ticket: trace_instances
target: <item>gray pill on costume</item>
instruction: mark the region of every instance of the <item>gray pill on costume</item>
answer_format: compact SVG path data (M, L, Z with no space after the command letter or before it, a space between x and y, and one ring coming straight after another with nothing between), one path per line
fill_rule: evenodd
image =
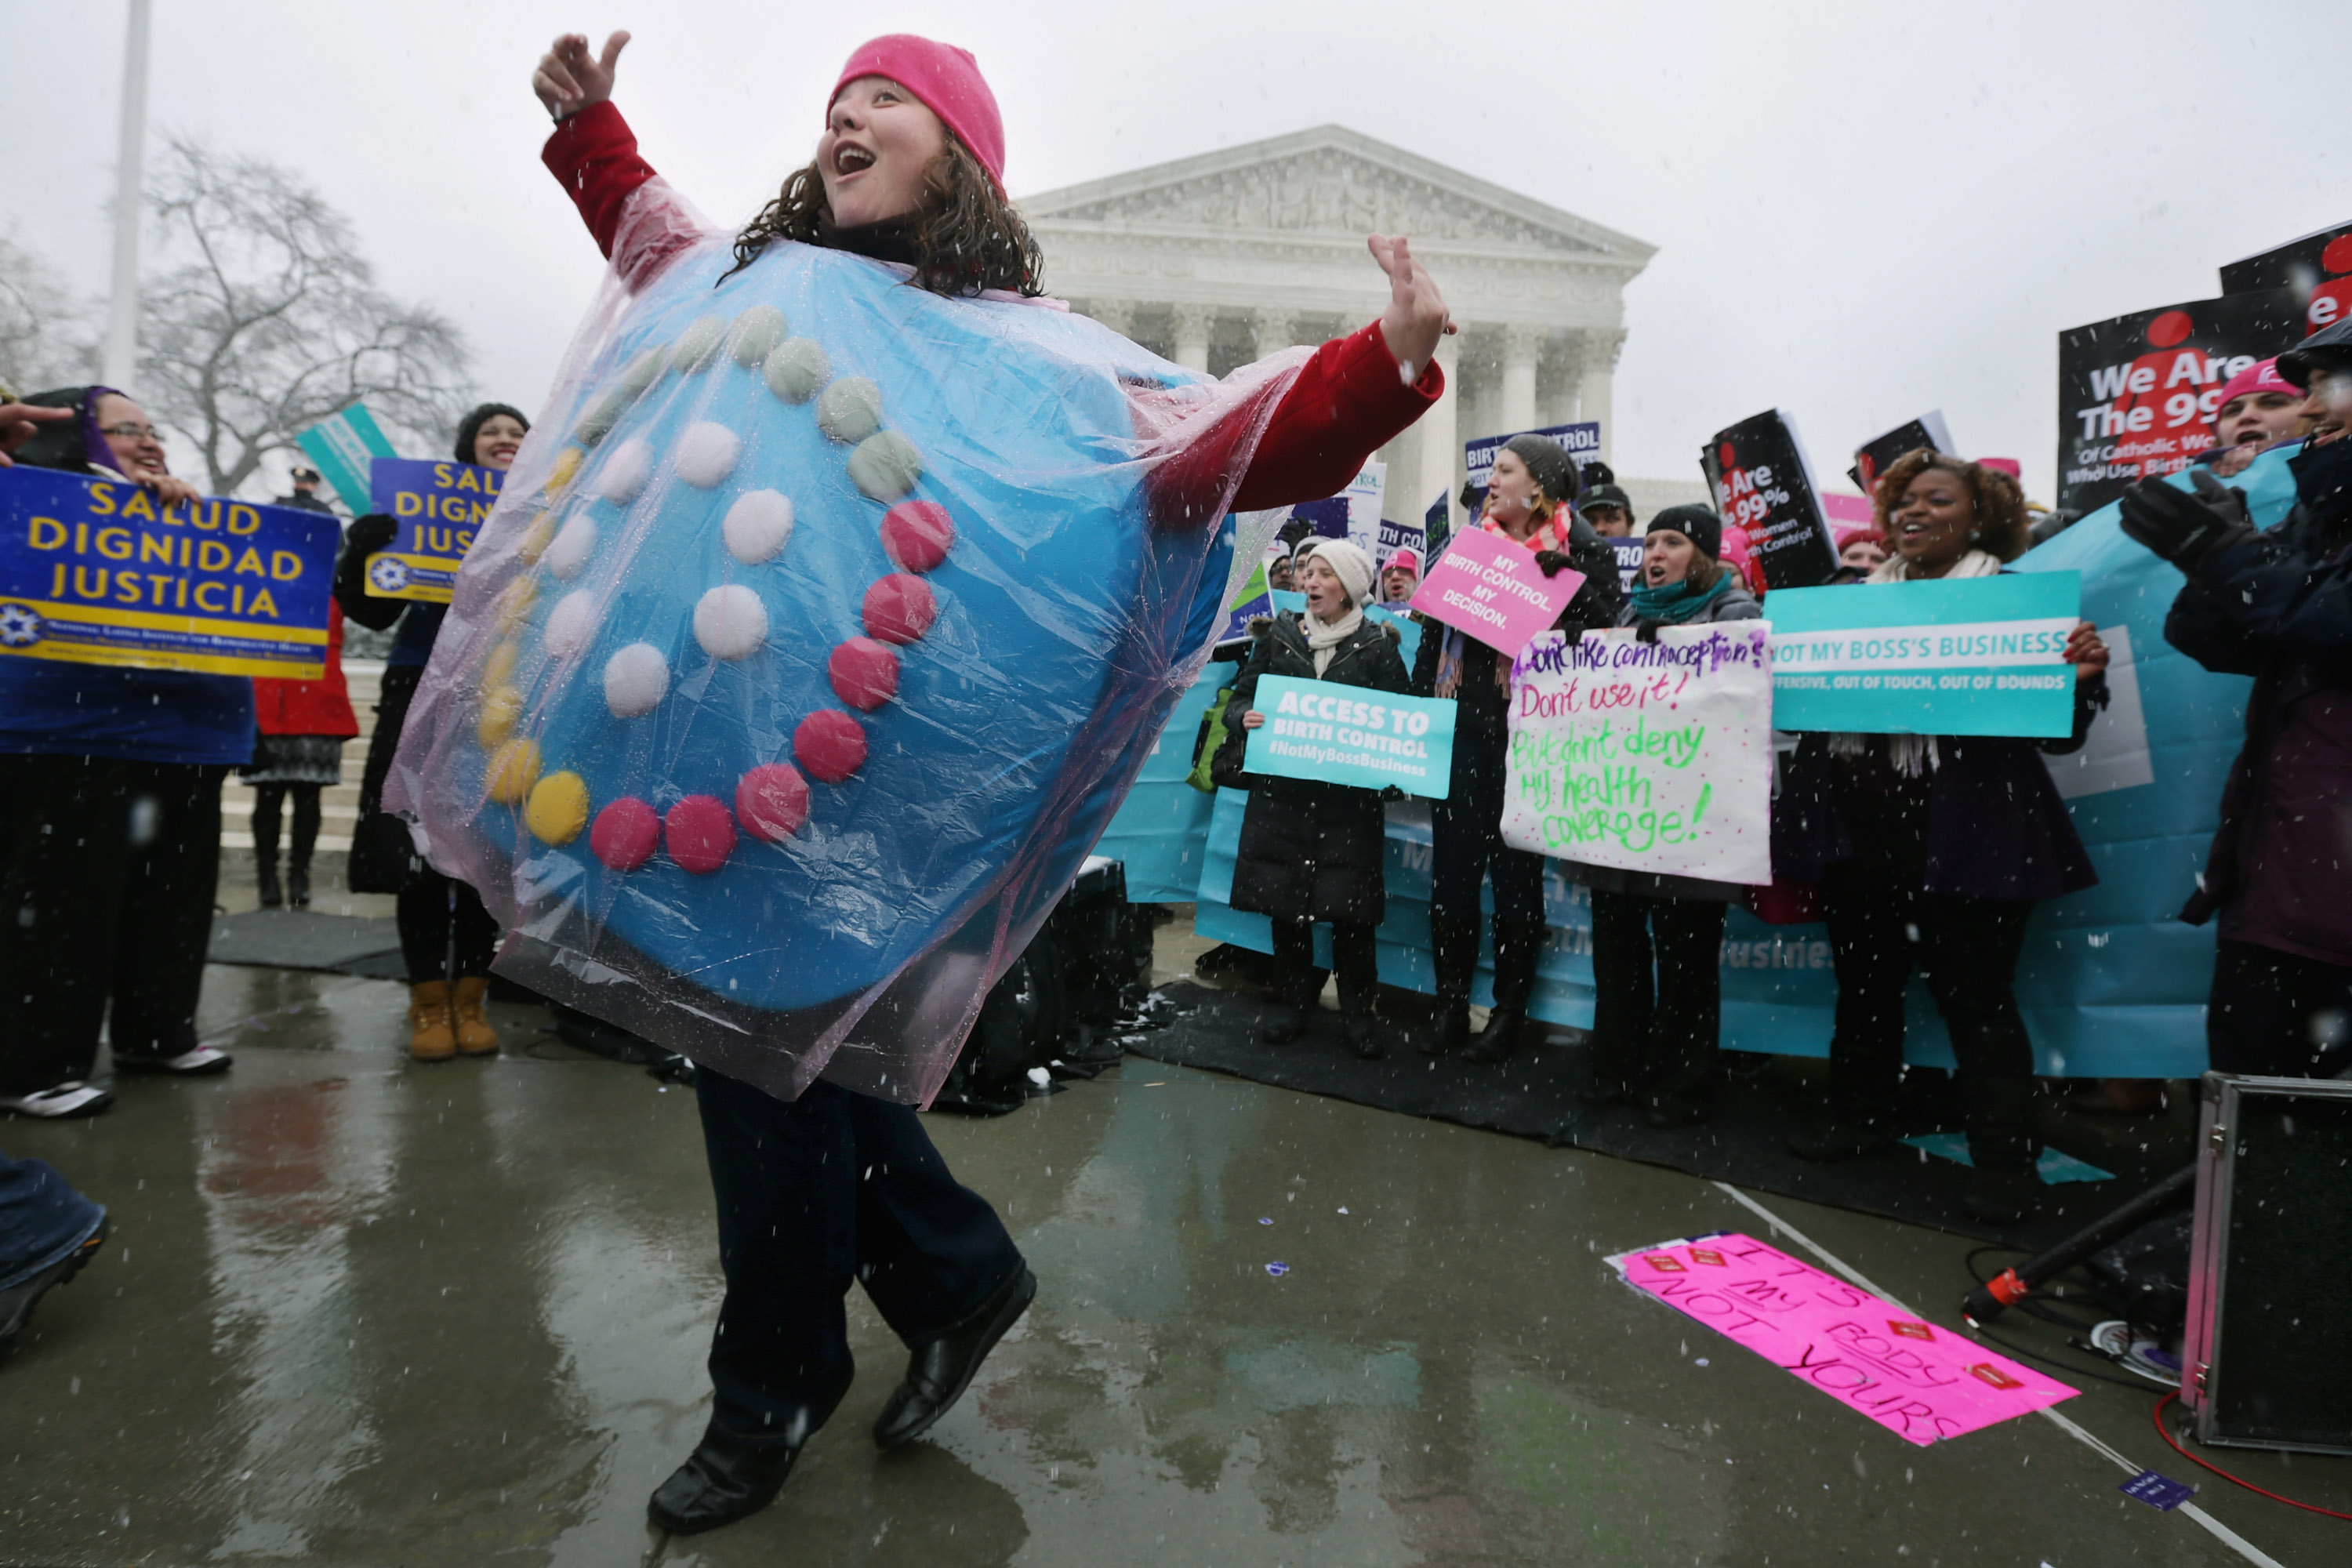
M911 491L924 469L919 451L909 438L897 430L883 430L860 443L848 458L847 472L862 492L874 500L887 503L895 502Z
M832 439L852 445L865 441L879 429L882 400L879 387L866 377L844 377L828 384L818 398L817 417L820 429Z
M795 404L807 402L830 375L829 361L821 346L810 339L788 339L769 354L764 364L764 376L772 391L783 401Z
M737 317L728 339L730 351L736 363L746 368L757 367L772 353L787 333L787 321L783 313L772 305L760 304L747 309Z
M683 374L694 374L705 369L713 360L726 337L727 324L722 318L714 315L698 319L681 334L671 355L671 366Z

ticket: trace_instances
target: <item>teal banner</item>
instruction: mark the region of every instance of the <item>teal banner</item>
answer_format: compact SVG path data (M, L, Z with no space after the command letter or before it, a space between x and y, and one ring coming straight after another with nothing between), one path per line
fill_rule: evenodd
M1267 721L1249 732L1244 764L1247 772L1378 789L1391 785L1409 795L1444 799L1449 790L1455 705L1451 699L1421 699L1321 681L1267 676L1258 680L1254 705Z
M307 429L297 437L298 444L355 516L371 510L371 464L374 458L398 456L365 406L358 404Z
M2068 636L2080 618L2082 576L2075 571L2051 571L1962 580L1775 590L1769 599L1773 666L1773 723L1780 730L2054 738L2072 731L2074 672L2062 658Z

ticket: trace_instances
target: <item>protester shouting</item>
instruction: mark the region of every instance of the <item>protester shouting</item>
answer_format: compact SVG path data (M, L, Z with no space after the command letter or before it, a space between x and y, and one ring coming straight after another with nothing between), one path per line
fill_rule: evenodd
M390 545L399 530L395 519L379 512L356 519L348 531L336 577L336 597L345 615L362 626L380 631L398 624L381 681L376 721L364 767L348 876L352 890L396 894L396 923L410 984L409 1054L426 1062L496 1053L500 1041L487 1015L488 979L499 932L475 889L445 876L415 853L406 826L383 813L383 795L409 709L447 612L447 605L369 595L365 590L368 558ZM474 407L458 425L453 452L457 461L503 472L509 468L530 426L523 413L509 405L491 403Z
M2255 678L2246 710L2247 739L2230 772L2206 870L2181 917L2198 925L2220 915L2218 950L2207 1015L2210 1064L2215 1070L2273 1076L2336 1076L2352 1056L2352 815L2345 808L2352 773L2352 321L2330 326L2277 359L2278 374L2305 395L2297 414L2312 431L2305 449L2289 458L2297 503L2278 528L2260 532L2250 524L2242 494L2194 469L2195 494L2153 480L2126 493L2120 522L2126 534L2179 569L2187 579L2166 620L2166 640L2209 669Z
M1897 1137L1906 986L1915 968L1922 972L1952 1039L1973 1167L1963 1203L1988 1223L2015 1224L2039 1204L2033 1051L2013 994L2014 973L2033 902L2091 887L2098 879L2039 753L2077 751L2105 697L2106 648L2087 622L2071 633L2063 655L2076 670L2074 727L2067 739L1807 733L1795 752L1773 816L1773 862L1781 874L1819 884L1839 990L1831 1049L1831 1101L1828 1118L1790 1140L1791 1151L1809 1160L1843 1160L1880 1152ZM1874 495L1878 521L1896 552L1870 576L1870 584L1990 577L2026 547L2025 503L2014 479L1997 469L1921 448L1895 461Z
M105 1023L116 1074L205 1075L226 1070L231 1057L196 1038L195 1019L217 879L221 791L227 768L250 758L253 743L252 683L245 678L15 658L0 663L0 910L7 910L7 939L0 942L0 995L10 999L9 1027L0 1035L0 1106L32 1117L79 1117L104 1110L112 1095L89 1083ZM39 394L26 404L68 416L9 420L38 427L16 439L14 463L142 486L165 504L194 500L194 487L170 475L161 438L141 405L113 388L88 386Z
M1720 948L1727 908L1743 890L1734 884L1590 865L1570 859L1567 873L1591 889L1593 960L1596 991L1591 1081L1582 1098L1595 1105L1639 1098L1650 1125L1665 1129L1701 1121L1710 1113L1719 1077ZM1757 619L1761 606L1719 557L1722 526L1719 516L1704 505L1678 505L1657 513L1643 534L1643 568L1618 621L1652 641L1663 626Z
M1251 793L1240 836L1230 903L1236 910L1267 914L1274 921L1276 994L1286 1012L1259 1037L1269 1044L1287 1044L1306 1033L1326 975L1314 966L1314 924L1330 921L1345 1042L1354 1055L1374 1060L1386 1055L1376 1020L1377 967L1375 931L1384 917L1384 810L1381 790L1245 771L1246 738L1267 721L1255 703L1260 679L1270 675L1403 693L1408 684L1394 629L1367 619L1361 610L1372 590L1373 563L1364 550L1349 542L1326 542L1303 569L1308 613L1299 621L1277 617L1267 623L1235 684L1227 711L1241 713L1212 767L1216 784Z
M1454 627L1433 627L1422 638L1412 686L1417 694L1454 699L1458 703L1451 784L1445 798L1433 802L1431 917L1438 1010L1432 1029L1418 1044L1429 1055L1456 1052L1475 1062L1496 1063L1510 1056L1527 1017L1545 931L1542 856L1505 847L1501 837L1507 734L1509 659ZM1563 628L1591 628L1613 625L1623 597L1614 551L1575 511L1580 476L1567 450L1538 435L1514 437L1496 456L1480 528L1532 552L1547 577L1572 568L1586 578L1560 618ZM1481 884L1491 872L1494 896L1494 1005L1476 1040L1470 1039L1468 1009L1480 946Z
M2277 358L2262 361L2233 376L2221 390L2212 424L2216 444L2197 460L2225 479L2242 472L2263 449L2307 435L2311 423L2303 389L2281 375Z
M1386 604L1403 604L1409 602L1418 588L1421 572L1421 562L1418 552L1408 547L1401 547L1392 552L1381 568L1380 600Z
M884 1405L873 1436L886 1449L914 1440L960 1398L991 1349L1030 1305L1037 1282L988 1203L954 1181L910 1107L815 1079L789 1102L703 1064L697 1076L727 1288L709 1365L717 1394L710 1424L692 1455L653 1495L650 1519L672 1533L705 1531L762 1510L779 1492L800 1450L846 1394L852 1369L842 1297L856 1279L911 1353L906 1379ZM772 244L836 248L907 268L908 285L961 302L987 290L1036 296L1042 253L1003 190L1003 126L994 98L970 53L901 34L863 45L835 81L814 161L788 177L778 198L736 238L737 257L749 267ZM1369 248L1390 279L1389 307L1378 323L1324 345L1266 385L1282 389L1273 409L1236 395L1230 414L1184 428L1147 487L1155 519L1177 528L1229 511L1286 506L1330 496L1443 393L1434 351L1450 326L1439 289L1402 240L1372 236ZM610 98L614 64L628 35L614 33L598 56L579 35L559 38L533 81L558 126L543 154L623 279L639 287L706 236L655 176ZM876 1009L857 1026L879 1034L903 1026Z

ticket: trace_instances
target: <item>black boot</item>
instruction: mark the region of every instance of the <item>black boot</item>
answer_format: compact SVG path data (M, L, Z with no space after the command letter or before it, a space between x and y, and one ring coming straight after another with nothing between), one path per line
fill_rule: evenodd
M713 1427L709 1426L692 1455L651 1495L647 1515L654 1525L675 1535L695 1534L734 1522L767 1508L778 1495L801 1449L798 1444L751 1444Z
M1992 1225L2020 1224L2038 1210L2042 1189L2037 1169L2041 1144L2036 1134L2039 1107L2037 1087L2032 1079L1962 1074L1958 1087L1964 1110L1972 1173L1961 1204L1971 1215Z
M1320 994L1325 975L1320 970L1309 970L1305 975L1285 974L1277 984L1277 1000L1282 1010L1258 1031L1258 1040L1268 1045L1286 1045L1299 1039L1309 1028Z
M959 1399L994 1345L1027 1309L1038 1290L1035 1277L1024 1265L999 1292L965 1321L939 1339L912 1351L906 1377L888 1400L873 1430L874 1441L884 1449L896 1447L921 1435Z
M289 907L299 910L309 908L311 901L308 861L298 861L289 864L287 880L287 902Z
M1464 1059L1484 1065L1496 1064L1507 1059L1517 1048L1519 1034L1527 1019L1525 1006L1499 1005L1490 1010L1486 1023L1478 1035L1461 1053Z
M1430 1028L1417 1039L1418 1048L1427 1056L1460 1054L1469 1044L1468 1000L1475 973L1479 942L1479 921L1432 916L1431 922L1437 1011Z
M1495 967L1494 1005L1486 1026L1464 1054L1466 1060L1492 1065L1507 1059L1516 1049L1528 1017L1543 932L1539 925L1532 931L1498 918L1494 928Z
M1363 1060L1385 1059L1387 1051L1377 1019L1376 984L1349 984L1348 971L1341 971L1339 997L1344 1043L1352 1054Z
M281 908L285 900L279 879L275 848L266 858L257 858L256 872L259 906L265 909Z
M1467 998L1452 1000L1441 998L1437 1011L1427 1027L1416 1035L1416 1047L1424 1055L1432 1057L1457 1054L1465 1049L1471 1038Z

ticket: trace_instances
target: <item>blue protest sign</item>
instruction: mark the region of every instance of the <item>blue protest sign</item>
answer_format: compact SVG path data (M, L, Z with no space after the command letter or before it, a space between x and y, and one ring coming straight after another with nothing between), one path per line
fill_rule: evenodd
M1395 631L1399 640L1399 653L1408 672L1415 667L1423 626L1418 619L1400 607L1392 609L1385 606L1367 605L1362 608L1367 617Z
M1616 556L1622 591L1631 594L1643 565L1646 545L1641 537L1612 538L1610 542Z
M0 655L68 662L299 679L323 677L330 589L341 531L336 519L315 512L214 498L163 508L140 486L17 466L0 469Z
M363 513L371 508L370 465L374 458L395 457L394 449L363 405L356 405L307 429L297 437L298 444L353 513Z
M394 518L401 527L390 547L371 557L366 574L367 595L448 604L457 574L478 529L495 503L505 476L499 470L450 461L413 460L381 457L373 460L373 509Z
M1774 724L1783 730L2063 738L2072 731L2075 671L2062 659L2067 637L2080 617L2081 574L2051 572L1951 581L1781 589L1771 595Z
M1391 784L1411 795L1444 799L1449 791L1455 703L1451 700L1412 698L1321 681L1267 676L1258 681L1253 707L1266 717L1265 724L1249 731L1244 766L1249 772L1378 789Z
M1271 590L1269 596L1274 612L1300 616L1307 614L1307 597L1303 592L1284 590Z
M1465 443L1465 471L1468 484L1476 493L1476 501L1470 510L1474 519L1479 514L1496 453L1520 434L1538 436L1563 447L1580 466L1601 458L1600 426L1598 422L1589 421L1481 437Z

